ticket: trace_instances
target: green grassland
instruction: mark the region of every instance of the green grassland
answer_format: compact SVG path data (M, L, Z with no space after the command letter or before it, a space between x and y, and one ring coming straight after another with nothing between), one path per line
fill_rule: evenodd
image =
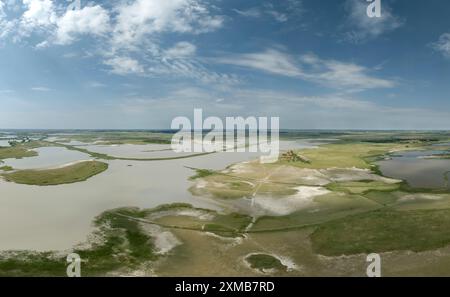
M401 185L398 183L386 183L379 181L372 181L364 181L342 182L334 183L327 185L327 188L332 191L342 192L346 192L352 194L365 194L371 191L384 192L390 192L399 189Z
M319 253L330 256L334 256L364 253L379 253L400 250L410 250L416 252L440 248L450 244L450 209L436 210L417 210L405 211L383 210L351 216L322 224L317 229L312 235L311 238L314 250Z
M95 175L96 175L104 171L108 168L108 164L97 161L86 161L59 168L38 170L18 170L10 173L6 173L1 175L6 181L13 182L20 184L44 186L66 184L84 181Z
M331 182L324 186L332 193L315 198L313 205L284 216L264 216L256 219L248 233L280 232L307 227L317 228L310 238L316 253L332 256L347 255L362 253L402 250L425 251L443 247L450 244L450 220L446 217L450 210L450 204L445 191L427 191L409 188L405 183L380 180L362 180ZM211 172L200 178L204 182L200 188L192 187L191 191L197 195L209 195L214 198L231 199L251 196L257 186L259 195L269 194L281 197L292 194L288 190L303 183L301 178L294 179L295 171L289 168L295 167L305 169L351 168L369 169L375 174L380 174L372 163L388 153L427 148L435 139L424 137L415 141L406 136L401 140L390 141L386 139L380 143L366 139L362 142L343 141L339 143L323 145L316 149L305 149L298 152L309 159L311 163L280 161L274 164L265 164L247 163L237 171Z
M313 179L301 176L300 172L295 169L309 169L348 168L368 169L377 174L377 167L371 163L381 156L393 151L409 150L421 146L399 143L385 143L381 144L356 142L356 143L327 144L314 149L303 149L298 152L309 159L310 163L298 162L291 162L281 159L273 164L263 164L255 162L245 165L245 172L215 172L204 169L196 169L197 173L192 179L201 179L208 183L207 187L199 188L191 187L190 191L196 195L211 195L216 198L227 199L233 199L252 196L256 189L258 193L272 195L291 195L296 192L293 188L300 185L314 185ZM362 180L357 182L337 183L331 183L328 188L334 191L360 194L372 191L392 191L399 188L400 184L390 184L379 181L366 181Z
M420 146L420 144L388 143L371 143L353 142L355 143L333 144L324 145L314 149L307 149L301 150L301 154L310 160L310 163L296 162L298 163L291 163L302 168L323 169L334 167L341 168L350 168L354 167L362 169L374 169L368 161L368 159L382 155L392 151L409 150ZM283 164L290 163L284 160L280 160L279 163Z
M360 195L348 194L343 195L335 193L331 193L316 198L314 204L308 207L284 216L263 216L258 218L250 230L250 232L258 232L279 231L302 228L308 226L316 225L336 219L359 213L364 213L376 210L382 207L377 203Z
M448 131L370 131L370 134L366 131L356 131L352 130L344 131L324 131L314 130L310 131L300 130L289 130L280 132L280 139L286 140L299 139L319 139L327 141L329 139L337 140L342 143L353 142L391 143L407 143L405 144L414 143L412 144L418 143L425 144L431 142L438 142L436 141L445 142L450 140Z
M10 166L1 166L0 169L2 171L10 171L15 170Z

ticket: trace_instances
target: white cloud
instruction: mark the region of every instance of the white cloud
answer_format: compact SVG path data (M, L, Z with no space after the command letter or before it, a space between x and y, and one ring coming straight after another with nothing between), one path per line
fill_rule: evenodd
M244 54L234 55L226 57L222 57L214 60L220 63L247 67L256 69L271 73L285 76L296 77L302 76L302 72L296 64L292 57L280 51L273 49L267 49L266 51L257 53Z
M182 77L194 79L202 82L206 84L216 84L224 87L240 83L240 81L238 77L232 74L219 73L214 71L209 70L201 63L194 58L182 58L184 57L172 58L164 57L159 61L153 61L148 69L149 75L164 75L172 77Z
M26 11L22 14L22 23L25 27L30 28L39 27L43 27L51 25L55 23L57 18L54 5L51 0L23 0L23 4L27 7Z
M275 9L274 5L271 3L265 3L264 5L265 9L265 13L271 16L277 21L282 23L288 21L288 17L286 13L281 12Z
M191 43L183 41L184 42L179 42L177 43L172 47L165 51L165 55L169 58L187 57L192 56L195 54L196 50L196 46Z
M10 5L10 3L8 2L2 1L0 0L0 41L1 41L8 36L15 30L17 26L18 20L8 20L6 10Z
M58 19L57 24L56 39L55 43L60 44L68 44L73 42L77 36L81 34L102 35L106 33L110 28L110 20L108 12L98 5L96 6L88 6L78 10L68 10L63 16Z
M5 33L6 23L6 19L5 21L6 14L4 10L5 4L5 3L0 0L0 35L0 39L4 37Z
M366 67L351 63L343 62L335 60L329 60L321 59L314 55L309 54L302 57L302 61L306 64L311 66L311 69L304 75L306 79L309 79L318 83L336 88L343 88L352 91L356 91L368 89L385 88L390 88L395 86L395 81L383 79L368 75L369 71Z
M204 0L142 0L114 1L110 10L98 5L88 4L80 9L68 9L67 5L59 4L53 0L19 0L25 4L17 13L13 13L9 16L19 15L10 20L4 21L4 1L0 0L0 37L2 41L11 36L14 42L22 40L31 36L45 38L35 44L34 48L41 49L56 45L70 45L85 36L95 37L93 41L94 53L106 65L110 67L112 73L123 75L128 74L184 76L206 82L217 82L230 83L237 80L231 75L222 74L207 70L201 60L195 57L197 48L194 44L186 41L176 41L172 47L164 49L161 45L161 34L176 33L182 38L180 34L189 34L193 35L213 31L221 27L224 21L224 17L212 12L218 9Z
M404 24L404 20L393 14L392 9L387 5L386 1L382 2L382 13L380 18L375 17L370 19L367 15L368 2L361 0L347 0L345 5L348 15L345 26L346 28L350 28L345 34L345 39L350 42L357 43L376 38L382 35L382 34L390 32L400 27Z
M37 87L32 87L31 90L41 92L46 92L51 91L51 89L46 87L40 86L35 86Z
M432 44L431 43L432 48L441 53L447 58L450 58L450 33L445 33L441 35L438 41Z
M24 11L19 17L10 19L7 23L0 18L0 27L2 30L0 37L3 39L9 35L13 35L13 41L19 41L24 38L28 37L33 33L40 33L40 36L45 36L45 40L38 43L35 48L44 48L54 44L66 45L72 43L80 34L102 35L110 29L108 11L99 6L87 6L78 10L65 10L63 6L57 6L53 0L22 0Z
M325 60L311 54L296 58L284 52L274 49L269 49L263 52L247 54L233 55L215 59L216 62L246 67L264 71L268 73L311 81L330 87L352 91L359 91L367 89L382 88L389 88L395 85L394 81L379 78L369 75L369 68L352 63L343 62L335 60Z
M132 58L128 57L116 56L118 57L113 57L103 62L107 65L111 66L112 70L112 73L119 74L119 75L132 74L139 74L144 72L144 69L142 65L140 65L138 61Z
M264 2L261 6L253 7L247 9L241 10L237 9L233 9L234 12L241 16L251 18L259 18L264 16L268 16L278 22L283 23L289 20L294 19L298 19L303 12L302 0L279 0L277 7L271 2Z
M113 41L116 46L123 47L129 47L141 43L143 38L148 35L165 32L192 33L202 33L212 31L222 26L223 20L222 16L211 16L206 6L199 0L137 0L122 5L117 8L117 22L114 29Z
M270 10L266 12L271 15L276 21L280 22L284 22L288 21L288 16L286 14L278 12L279 11L274 10Z
M244 10L233 9L233 11L242 16L247 17L256 18L261 17L262 13L260 9L257 7L254 7Z
M94 81L90 81L92 82L88 82L87 85L88 87L93 88L103 88L107 86L106 84L100 82Z

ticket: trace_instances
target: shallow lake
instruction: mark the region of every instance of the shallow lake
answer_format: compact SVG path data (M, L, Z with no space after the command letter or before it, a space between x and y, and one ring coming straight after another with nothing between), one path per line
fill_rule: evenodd
M76 151L69 150L65 148L61 147L42 147L33 150L38 152L38 156L19 159L5 159L4 163L16 169L29 169L46 168L55 167L69 163L82 160L88 160L92 159L89 155Z
M425 157L434 154L442 153L442 151L415 151L392 155L390 159L377 162L383 175L394 178L405 180L411 186L417 188L426 188L431 189L450 188L448 182L445 177L445 174L450 171L450 160L446 159L426 159Z
M41 187L15 184L0 180L0 250L30 249L35 250L65 250L85 240L87 235L92 231L92 220L103 211L114 208L131 206L145 208L155 207L164 203L185 202L201 207L218 208L210 202L191 195L188 188L192 185L188 178L196 173L184 166L220 170L231 164L258 158L258 153L217 153L193 158L159 161L126 161L116 160L110 161L108 170L83 182L56 186ZM6 163L17 168L31 168L50 167L88 158L85 154L60 148L38 148L39 156L19 160L9 159ZM124 150L129 150L129 146L125 146ZM307 141L304 146L311 146Z
M0 139L0 147L8 147L10 146L9 141L10 140Z

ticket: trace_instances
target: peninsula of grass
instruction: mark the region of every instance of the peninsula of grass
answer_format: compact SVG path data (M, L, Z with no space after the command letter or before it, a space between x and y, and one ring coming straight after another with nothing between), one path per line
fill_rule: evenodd
M84 181L104 171L108 168L108 164L97 161L84 161L67 166L53 169L35 170L19 170L14 172L3 174L2 175L6 181L13 182L20 184L44 186L66 184Z

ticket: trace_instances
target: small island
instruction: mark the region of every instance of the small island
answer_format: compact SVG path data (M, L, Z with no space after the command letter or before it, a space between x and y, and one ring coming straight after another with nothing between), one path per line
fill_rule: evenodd
M13 182L20 184L44 186L67 184L85 181L86 180L104 171L108 168L108 164L102 162L91 160L93 161L83 161L56 168L48 169L35 169L19 170L7 173L1 175L6 181Z

